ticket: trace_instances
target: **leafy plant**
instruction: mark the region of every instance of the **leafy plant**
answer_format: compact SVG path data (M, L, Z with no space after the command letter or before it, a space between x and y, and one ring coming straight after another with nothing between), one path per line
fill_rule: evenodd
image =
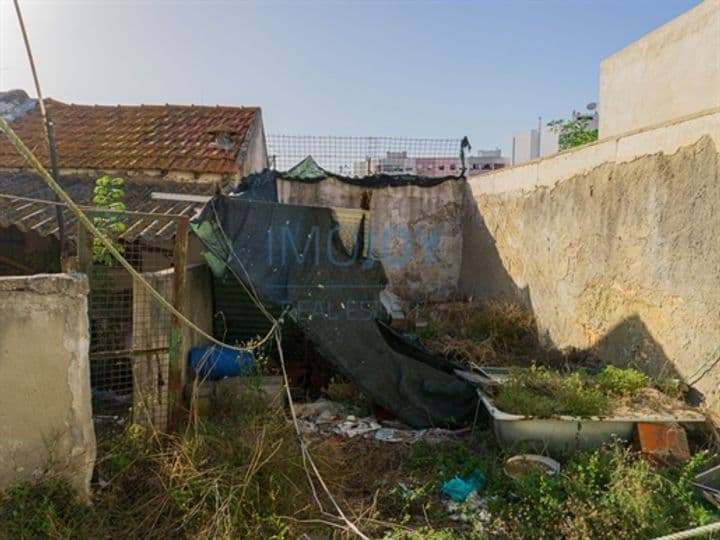
M589 124L588 119L580 118L571 120L554 120L548 123L547 125L559 132L559 146L560 150L564 150L575 147L585 145L598 139L598 129L589 129Z
M125 194L121 188L125 181L121 178L112 178L107 175L97 179L93 192L93 205L100 209L117 212L125 211L126 205L122 202ZM127 229L116 213L109 212L103 212L98 216L93 218L94 225L105 235L114 240ZM114 263L112 255L108 249L99 238L93 238L93 261L112 267ZM113 245L118 252L124 253L124 247L119 243L113 240Z
M684 464L667 469L656 469L618 444L592 451L574 454L563 467L563 473L553 478L540 473L531 473L519 480L512 491L513 496L502 496L491 509L501 514L510 537L547 538L649 538L708 523L714 519L701 497L693 491L690 481L706 461L704 454L698 454Z
M0 537L17 538L68 538L72 536L72 531L80 524L87 513L86 508L80 501L70 485L59 479L49 478L38 484L25 483L12 485L5 491L4 496L0 495Z
M564 415L589 416L606 414L610 411L613 399L631 395L644 388L651 386L651 379L635 369L623 369L607 365L601 372L594 376L584 372L564 373L533 365L528 369L512 369L508 379L499 389L496 401L499 408L507 412L540 416Z
M599 373L594 377L594 381L599 384L602 390L610 394L622 396L632 395L639 390L647 387L651 385L651 381L648 376L632 368L624 369L616 367L612 365L608 365Z
M589 416L601 413L609 407L609 397L596 386L586 384L586 377L579 373L564 374L541 367L533 366L528 369L512 369L508 379L500 388L496 400L498 407L507 412L540 416L547 416L569 414L580 416Z

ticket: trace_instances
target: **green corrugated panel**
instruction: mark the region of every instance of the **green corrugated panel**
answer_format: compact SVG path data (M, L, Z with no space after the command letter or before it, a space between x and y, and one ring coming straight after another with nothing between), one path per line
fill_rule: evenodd
M244 342L259 336L265 336L272 326L265 316L261 313L236 279L231 276L227 278L213 278L214 306L214 333L215 337L231 344ZM273 315L278 316L277 310L269 309Z

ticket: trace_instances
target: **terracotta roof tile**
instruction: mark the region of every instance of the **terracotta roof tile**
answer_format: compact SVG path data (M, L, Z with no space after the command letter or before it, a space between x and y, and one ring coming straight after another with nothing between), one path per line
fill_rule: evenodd
M94 106L66 104L48 98L46 104L54 123L59 164L60 168L97 169L144 169L206 173L233 174L238 171L236 156L260 110L256 107L160 106L149 105L133 106ZM49 166L47 146L39 108L35 108L12 122L11 126L27 145L38 155L45 165ZM3 136L0 140L0 167L26 167L24 160ZM229 151L214 147L215 136L209 132L219 127L232 130L234 147Z

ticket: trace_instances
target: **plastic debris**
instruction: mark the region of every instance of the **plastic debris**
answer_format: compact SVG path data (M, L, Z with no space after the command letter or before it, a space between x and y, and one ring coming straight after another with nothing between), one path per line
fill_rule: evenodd
M358 419L353 416L348 416L345 421L335 426L334 431L336 433L351 438L360 435L365 435L376 431L381 428L380 424L376 422L374 418L370 417Z
M430 443L438 443L467 433L471 430L467 428L455 430L437 428L414 430L396 421L385 420L381 422L373 416L359 417L351 414L347 415L340 404L322 398L312 403L296 403L292 405L298 419L301 430L304 434L337 435L347 438L361 437L389 443L407 443L412 444L420 440Z
M696 475L692 483L696 487L702 491L704 497L714 505L720 508L720 466L716 466Z
M333 420L337 414L337 410L333 402L325 399L320 399L312 403L294 403L293 406L296 416L304 418L323 420Z
M437 443L448 440L450 438L467 433L469 429L452 430L437 428L419 430L403 429L384 427L375 432L374 438L379 441L395 443L414 443L420 440L423 440L429 443Z
M464 478L454 477L443 484L441 491L452 500L458 502L462 502L466 500L471 493L483 487L485 483L485 475L481 470L477 469Z
M488 510L488 501L486 497L480 497L476 491L472 491L467 497L464 502L459 502L451 500L446 500L444 504L445 508L449 515L449 520L466 523L473 523L479 525L488 525L492 520L492 516Z

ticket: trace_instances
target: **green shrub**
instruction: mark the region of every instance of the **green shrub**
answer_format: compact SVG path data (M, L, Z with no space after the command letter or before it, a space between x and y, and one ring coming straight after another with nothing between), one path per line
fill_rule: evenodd
M580 373L564 374L541 367L533 366L528 369L512 369L507 381L499 389L496 401L498 407L505 412L541 416L564 415L590 416L601 413L609 408L610 402L608 395L602 392L598 385L587 384L587 377Z
M623 369L608 365L598 374L594 377L594 381L598 384L603 391L609 394L621 396L628 396L634 394L639 390L647 387L651 385L651 381L649 377L633 368Z
M501 515L510 537L535 538L650 538L709 523L715 518L701 497L693 491L690 481L706 461L704 454L698 454L686 463L673 468L657 470L621 446L611 446L592 452L584 452L573 455L557 477L548 477L540 473L527 475L516 484L511 497L506 496L496 502L494 510Z
M125 181L121 178L112 178L108 176L104 176L96 180L92 202L95 207L105 210L111 210L115 212L122 212L126 209L123 200L125 194L122 188ZM120 253L124 253L124 246L115 239L127 229L118 214L111 212L104 212L93 218L93 223L98 230L110 238L116 250ZM115 261L109 250L98 237L93 237L93 258L94 262L113 267Z
M612 408L613 401L619 397L630 396L652 384L652 379L634 369L623 369L612 366L605 367L600 373L593 375L583 372L564 373L537 366L533 366L528 369L511 369L509 379L499 388L495 403L501 410L517 414L533 415L543 417L557 415L588 416L608 414Z
M63 480L51 478L36 484L32 483L15 484L6 489L0 496L0 538L26 539L45 538L70 538L89 512L86 506L80 501L70 485Z

